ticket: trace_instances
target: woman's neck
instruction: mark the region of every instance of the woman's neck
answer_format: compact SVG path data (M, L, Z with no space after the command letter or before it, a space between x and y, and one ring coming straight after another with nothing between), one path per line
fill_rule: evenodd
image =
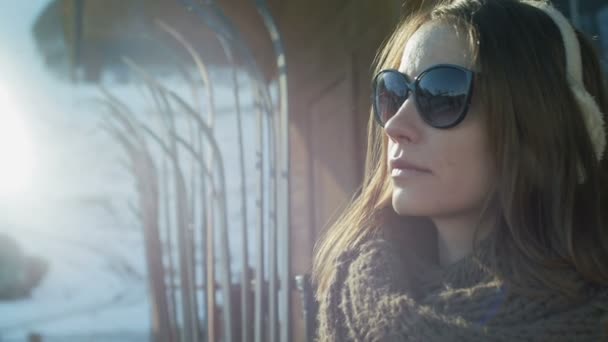
M491 220L480 221L478 213L474 215L465 215L456 217L434 218L432 220L437 230L437 246L440 266L447 266L456 262L468 255L472 252L476 229L479 229L477 239L482 239L487 236L491 229Z

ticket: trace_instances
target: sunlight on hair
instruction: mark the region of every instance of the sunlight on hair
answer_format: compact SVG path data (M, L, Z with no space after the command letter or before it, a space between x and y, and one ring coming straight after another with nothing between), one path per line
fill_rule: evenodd
M10 96L5 89L0 89L0 199L11 199L24 194L31 188L34 163L31 142L23 116L19 106Z

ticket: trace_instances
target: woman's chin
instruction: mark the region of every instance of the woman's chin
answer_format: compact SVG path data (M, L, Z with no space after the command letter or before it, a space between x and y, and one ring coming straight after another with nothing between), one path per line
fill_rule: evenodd
M406 196L395 194L393 194L392 201L392 206L394 210L398 215L403 216L411 216L428 217L432 217L437 214L438 208L429 203L428 199L424 198L419 198L416 196Z

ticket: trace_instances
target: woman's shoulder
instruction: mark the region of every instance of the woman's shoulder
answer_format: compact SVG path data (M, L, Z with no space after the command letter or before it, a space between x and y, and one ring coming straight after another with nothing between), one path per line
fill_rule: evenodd
M396 294L407 297L408 280L404 275L408 273L402 271L403 265L394 245L382 238L374 238L354 247L345 250L336 258L335 263L334 277L324 295L320 297L318 320L319 326L318 335L319 341L366 340L372 336L381 336L386 331L381 328L390 326L386 317L372 315L382 307L386 309L398 305L393 300ZM391 302L391 305L381 305L385 302Z
M344 251L337 257L335 265L336 269L336 277L334 282L351 285L365 283L380 278L393 283L406 285L407 280L404 276L406 273L406 261L403 257L402 251L399 251L397 246L386 239L381 237L376 237Z
M365 241L355 246L346 249L339 254L335 261L336 267L345 267L349 266L355 262L360 263L368 263L379 262L380 260L385 261L385 259L392 259L395 248L384 238L377 237Z

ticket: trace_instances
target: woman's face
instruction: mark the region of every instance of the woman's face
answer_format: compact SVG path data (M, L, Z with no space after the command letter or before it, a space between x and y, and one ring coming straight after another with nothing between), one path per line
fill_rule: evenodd
M438 219L479 214L488 193L494 181L493 161L489 151L487 137L483 120L484 115L473 92L472 101L465 119L457 126L447 129L433 128L424 122L417 111L412 95L407 99L396 114L384 124L388 140L388 156L387 161L393 186L392 201L393 208L399 215L420 216ZM464 39L453 27L445 24L429 22L422 26L408 41L404 49L399 70L412 79L422 71L436 64L455 64L474 70L471 55ZM426 171L422 172L396 168L391 170L391 163L393 159L401 160Z

